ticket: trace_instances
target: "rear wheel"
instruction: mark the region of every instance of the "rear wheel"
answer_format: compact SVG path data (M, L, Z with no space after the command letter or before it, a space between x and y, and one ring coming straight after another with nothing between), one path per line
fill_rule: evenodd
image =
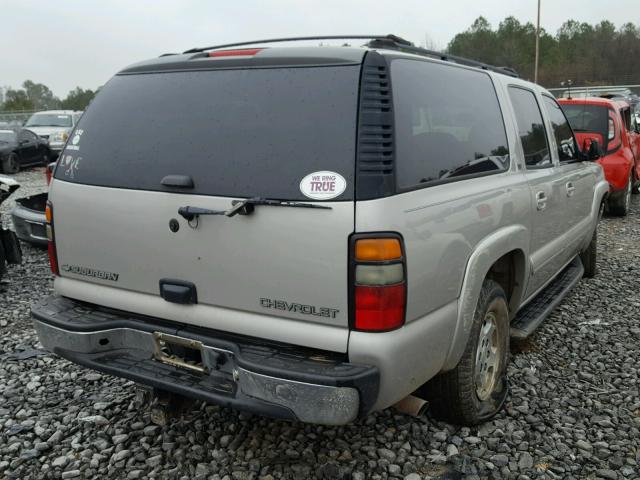
M631 200L631 194L633 186L632 173L628 179L627 184L624 190L615 194L610 196L609 203L609 212L616 216L626 216L629 212Z
M457 424L468 425L476 425L493 417L501 408L508 392L507 367L509 356L509 317L506 296L501 286L491 280L485 280L479 298L469 339L463 355L458 365L452 370L439 375L423 386L419 393L430 401L431 410L435 417Z
M18 156L14 153L13 153L2 160L2 172L9 174L13 174L18 173L20 167L19 162Z

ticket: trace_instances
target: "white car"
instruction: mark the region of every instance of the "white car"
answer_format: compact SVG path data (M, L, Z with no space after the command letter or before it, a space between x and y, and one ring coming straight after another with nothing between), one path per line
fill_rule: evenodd
M82 114L82 111L62 110L51 110L34 113L24 126L41 137L48 140L52 156L52 161L56 159L63 147L70 133Z

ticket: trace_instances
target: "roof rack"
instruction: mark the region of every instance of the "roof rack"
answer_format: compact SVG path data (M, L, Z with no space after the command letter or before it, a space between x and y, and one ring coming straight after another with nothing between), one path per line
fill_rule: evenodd
M368 40L375 39L380 39L391 40L399 44L413 45L412 43L394 35L335 35L333 36L317 36L295 37L291 37L257 40L237 43L225 44L214 46L198 48L194 48L184 51L183 54L194 53L224 48L235 47L267 43L277 43L299 41L326 40L349 39L364 39Z
M203 51L268 43L276 43L300 41L327 40L339 40L358 39L369 40L367 46L371 48L381 48L402 51L408 53L436 58L445 61L450 61L459 64L492 71L514 77L519 79L519 76L513 68L507 67L499 67L466 58L435 51L415 46L412 42L398 36L391 34L386 35L344 35L322 36L291 37L268 39L226 44L207 47L189 49L183 52L185 54L203 52Z
M445 61L450 61L459 64L492 71L516 78L520 78L515 69L508 67L499 67L466 58L426 49L421 47L417 47L410 42L403 40L407 43L400 43L391 38L376 38L369 42L368 46L374 48L382 48L396 50L414 54L436 58Z

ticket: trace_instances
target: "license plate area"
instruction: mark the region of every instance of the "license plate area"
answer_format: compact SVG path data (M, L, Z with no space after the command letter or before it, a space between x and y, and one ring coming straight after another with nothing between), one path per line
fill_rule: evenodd
M199 341L176 336L164 333L153 332L154 346L154 357L157 361L180 368L196 372L203 373L207 373L207 368L203 361L203 344Z

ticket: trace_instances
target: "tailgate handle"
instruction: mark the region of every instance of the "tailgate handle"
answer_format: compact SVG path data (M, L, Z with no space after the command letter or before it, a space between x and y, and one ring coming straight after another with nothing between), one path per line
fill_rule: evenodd
M161 180L161 184L168 187L187 188L191 189L194 188L194 184L193 180L190 176L186 175L167 175Z
M161 279L159 283L160 289L160 294L164 300L174 303L183 304L197 304L197 292L195 284L186 281L171 279Z

